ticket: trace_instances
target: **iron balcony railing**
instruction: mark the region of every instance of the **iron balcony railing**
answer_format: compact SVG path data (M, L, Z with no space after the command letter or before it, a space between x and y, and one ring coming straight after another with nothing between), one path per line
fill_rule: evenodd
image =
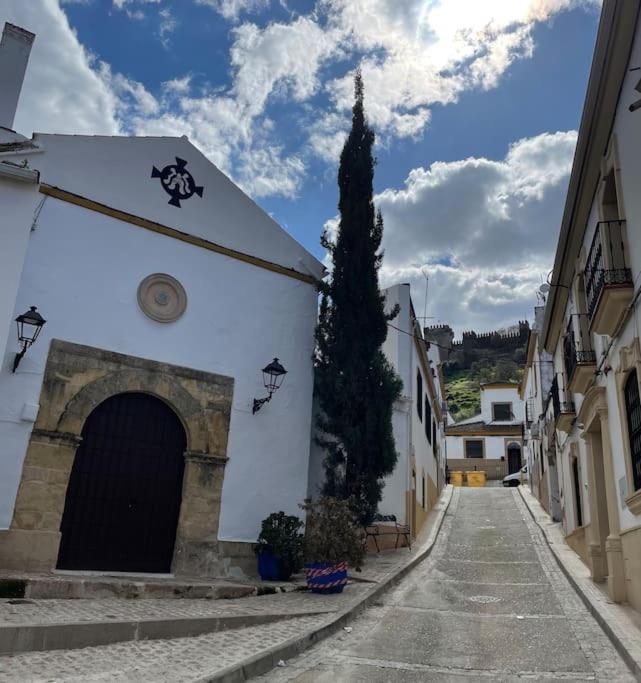
M571 383L573 375L577 365L586 365L596 363L596 356L595 352L592 348L589 332L584 329L586 314L574 314L570 318L563 344L563 354L567 380L568 384ZM572 318L576 318L576 324L579 329L579 337L575 332L575 325Z
M561 414L575 413L574 402L562 401L561 400L560 390L558 384L558 376L555 377L551 387L550 392L553 408L554 419L557 420Z
M622 220L598 221L588 256L584 276L588 313L591 320L597 308L604 287L626 285L632 283L631 271L626 262L623 236L626 222Z

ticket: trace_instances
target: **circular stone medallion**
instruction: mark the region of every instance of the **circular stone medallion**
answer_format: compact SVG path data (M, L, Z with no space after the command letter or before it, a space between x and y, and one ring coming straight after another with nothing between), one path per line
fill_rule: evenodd
M147 276L139 285L137 296L140 308L146 315L156 321L165 323L174 321L180 318L186 309L187 301L185 290L177 280L168 274L158 273Z

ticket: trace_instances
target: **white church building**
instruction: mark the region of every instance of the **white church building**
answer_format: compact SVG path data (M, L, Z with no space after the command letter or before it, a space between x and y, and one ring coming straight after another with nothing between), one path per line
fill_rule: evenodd
M317 307L317 283L324 267L183 137L111 137L39 134L26 138L11 129L34 35L6 24L0 48L0 338L0 569L47 571L55 569L171 573L187 576L233 575L250 568L261 519L278 509L296 515L307 491L313 383L312 357ZM31 326L31 306L47 322Z

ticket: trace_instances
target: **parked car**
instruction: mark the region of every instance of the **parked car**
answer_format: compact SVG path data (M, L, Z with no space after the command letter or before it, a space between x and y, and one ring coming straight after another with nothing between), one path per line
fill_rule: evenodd
M528 470L527 465L524 465L519 472L508 475L503 478L502 482L504 487L518 486L519 484L527 478Z

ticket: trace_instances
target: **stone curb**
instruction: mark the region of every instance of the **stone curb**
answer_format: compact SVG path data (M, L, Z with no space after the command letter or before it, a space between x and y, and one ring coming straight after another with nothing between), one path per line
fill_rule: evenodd
M196 679L195 683L240 683L267 672L275 668L280 660L292 659L307 649L338 631L358 614L368 607L396 584L421 562L430 555L438 537L446 513L453 497L453 487L449 484L443 491L442 507L430 533L431 539L424 550L393 574L387 577L374 589L360 600L339 612L336 618L322 626L308 631L283 643L271 647L266 650L243 661L229 666L210 675Z
M0 655L5 655L41 651L76 649L93 646L101 646L122 642L190 637L221 631L250 627L294 618L326 613L325 609L314 612L307 611L291 613L255 614L145 619L14 625L0 626Z
M519 485L519 493L534 522L541 531L547 545L564 575L568 580L588 610L600 626L637 680L641 681L641 661L631 652L626 643L626 633L619 633L620 629L616 624L610 622L600 609L598 605L582 587L579 581L565 564L562 557L557 552L556 545L549 537L547 532L539 523L529 502L522 492Z

